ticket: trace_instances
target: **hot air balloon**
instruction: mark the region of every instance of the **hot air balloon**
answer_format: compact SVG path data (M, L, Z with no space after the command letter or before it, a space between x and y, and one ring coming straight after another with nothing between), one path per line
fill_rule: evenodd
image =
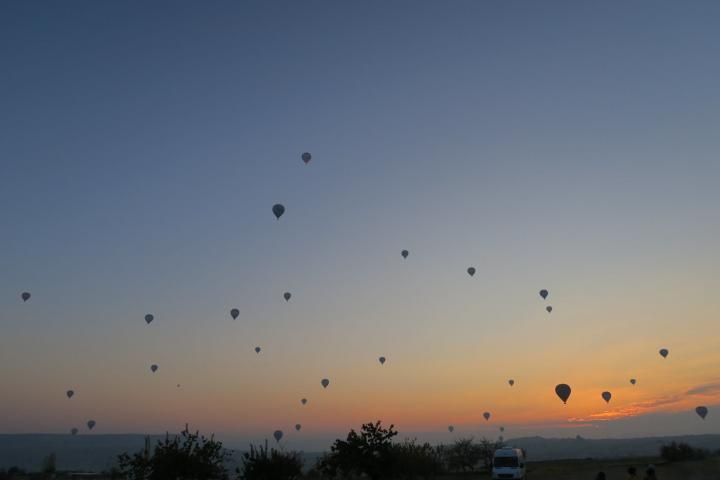
M511 387L514 386L515 381L513 379L509 379L508 382L508 383Z
M92 430L96 424L97 423L93 420L89 420L86 424L89 430Z
M555 387L555 391L558 396L563 402L564 403L566 403L571 393L571 387L566 384L559 384Z
M302 161L307 165L311 160L312 159L312 155L308 152L304 152L301 156Z
M327 388L330 382L327 378L325 378L321 380L321 385L324 387L322 388Z
M261 347L257 346L256 345L255 349L254 349L257 354L259 354L261 351Z
M552 312L553 308L552 306L547 306L546 309L547 312L550 313Z
M659 354L664 358L666 358L668 356L669 352L667 349L663 348L659 350Z
M290 292L285 292L283 295L284 299L287 301L289 301L291 299L292 295Z
M275 204L272 208L273 213L279 221L279 218L283 215L285 211L285 207L281 204Z
M448 428L448 430L451 434L454 430L454 426L453 425L449 425Z
M302 398L301 401L302 405L306 405L308 401L306 398Z
M505 429L504 426L500 426L499 428L500 432L504 432Z
M296 424L295 427L296 431L300 431L302 427L301 428L301 424Z
M697 408L696 406L695 412L704 420L708 413L708 411L707 407L703 406L698 406Z
M21 295L21 299L25 302L31 298L31 294L28 292L22 292Z
M636 385L637 380L635 378L631 378L630 381L630 382L632 385Z
M402 249L401 254L403 258L407 258L409 254L409 251L407 250L403 250Z
M158 370L158 366L156 364L152 364L150 368L153 373L154 373Z
M549 294L548 290L542 289L539 293L542 298L545 299L547 298Z
M474 267L469 267L467 270L467 272L470 276L474 276L475 272L476 274L476 269Z
M72 390L67 390L66 395L68 399L72 398L73 397L75 392Z
M151 314L146 314L144 318L147 324L149 324L154 320L154 316Z
M484 417L486 421L489 421L491 414L488 412L484 412L483 414L483 418Z
M72 428L70 432L72 436L73 435L77 435L78 431L78 429L76 428Z
M182 385L178 384L176 386L177 388L181 388L179 387Z
M609 403L612 397L612 395L610 392L606 391L605 391L601 393L602 398L607 402L605 403Z
M386 359L384 356L382 356L378 358L378 360L382 366L385 363Z
M240 311L239 313L239 309L235 308L233 308L232 310L231 308L230 314L233 320L235 320L238 318Z
M278 442L282 439L283 435L283 432L280 430L276 430L273 434L274 439L275 437L276 442Z

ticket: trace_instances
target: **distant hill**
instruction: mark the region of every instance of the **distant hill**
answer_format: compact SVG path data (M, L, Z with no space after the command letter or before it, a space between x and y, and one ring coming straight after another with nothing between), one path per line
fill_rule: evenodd
M720 435L711 434L707 435L675 436L619 439L592 439L574 438L552 439L540 437L527 437L507 440L507 444L514 447L522 448L527 451L529 461L535 461L565 459L642 457L651 456L657 456L661 445L672 441L683 442L698 448L702 448L714 451L720 450Z
M118 454L126 451L133 452L143 448L145 436L140 434L94 435L38 434L0 434L0 468L7 468L17 466L30 471L39 470L43 458L54 452L57 457L57 465L60 470L85 471L100 471L107 470L115 465ZM540 437L526 437L506 440L507 445L526 449L529 461L565 459L643 457L657 455L661 444L673 441L685 442L693 446L715 451L720 449L720 435L698 435L623 439L551 439ZM311 467L320 454L316 453L304 453L307 467ZM235 450L230 466L234 467L239 461L241 452ZM164 436L150 436L153 443Z

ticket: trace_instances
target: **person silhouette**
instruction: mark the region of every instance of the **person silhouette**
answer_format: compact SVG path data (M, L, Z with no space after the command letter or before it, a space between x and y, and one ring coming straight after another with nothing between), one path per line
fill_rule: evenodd
M638 480L637 471L638 470L634 467L629 467L627 470L627 480Z

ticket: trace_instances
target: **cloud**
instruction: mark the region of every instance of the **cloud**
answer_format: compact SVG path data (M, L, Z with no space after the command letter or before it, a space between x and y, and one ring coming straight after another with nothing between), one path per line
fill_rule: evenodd
M717 380L710 383L698 386L687 391L685 395L699 395L703 396L712 395L720 395L720 380Z
M674 394L634 403L627 406L591 414L587 416L569 418L568 421L573 423L594 422L603 422L639 416L654 412L659 407L665 407L677 405L681 403L685 400L685 394Z

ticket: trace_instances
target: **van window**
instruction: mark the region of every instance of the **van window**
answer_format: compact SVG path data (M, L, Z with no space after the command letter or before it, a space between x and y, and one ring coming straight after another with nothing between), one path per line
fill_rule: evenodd
M494 457L494 467L518 467L518 458L513 456L514 457L507 457L501 456L503 457Z

